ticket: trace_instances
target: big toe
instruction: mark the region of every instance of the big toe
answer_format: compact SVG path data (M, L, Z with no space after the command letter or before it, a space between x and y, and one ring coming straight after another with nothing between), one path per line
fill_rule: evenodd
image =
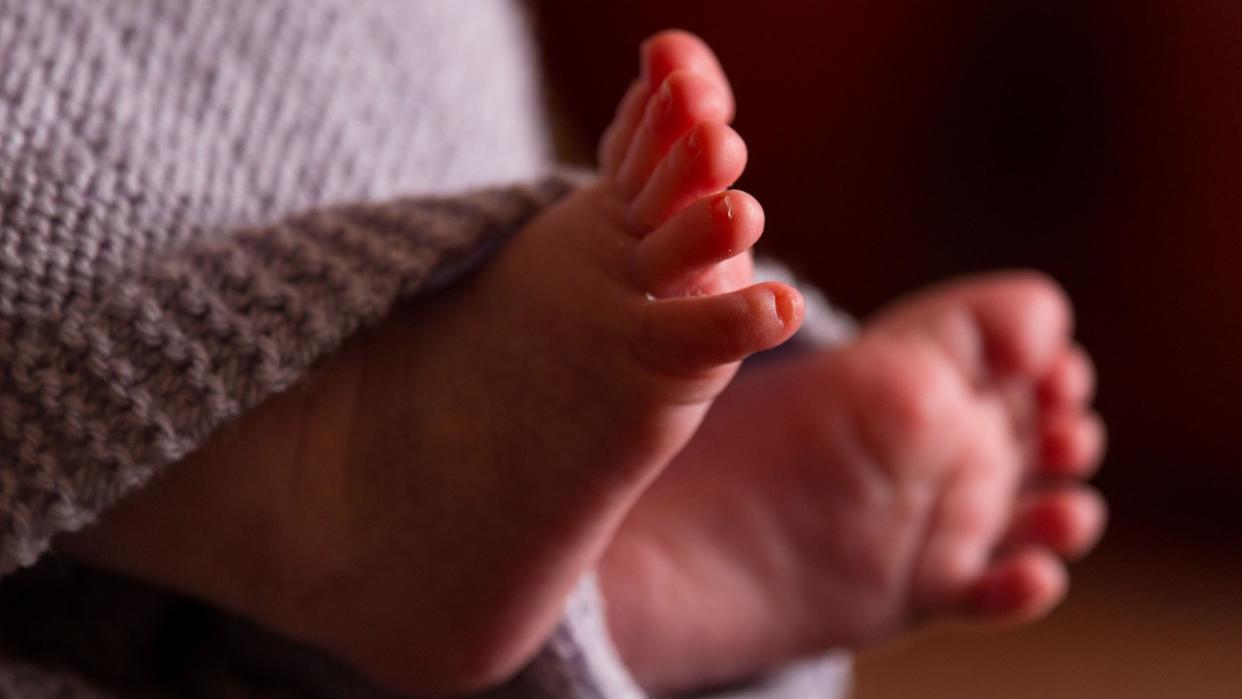
M754 353L775 347L789 338L801 323L804 311L802 296L790 286L769 281L725 294L667 299L650 300L644 310L631 350L641 363L666 375L693 376L735 363Z
M1033 272L1005 272L957 280L919 293L884 312L873 326L878 331L924 333L936 341L958 365L977 382L1018 377L1037 381L1066 350L1072 324L1072 311L1066 295L1058 285L1046 276Z

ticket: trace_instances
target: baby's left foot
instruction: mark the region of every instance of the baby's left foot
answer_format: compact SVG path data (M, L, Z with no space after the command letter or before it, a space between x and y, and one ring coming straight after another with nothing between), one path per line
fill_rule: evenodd
M858 648L890 638L923 621L951 617L973 620L1030 620L1047 612L1066 592L1064 556L1079 556L1092 546L1103 526L1104 508L1097 494L1082 483L1101 455L1103 431L1088 405L1093 379L1087 356L1069 340L1069 310L1061 292L1040 276L1005 274L962 282L915 297L868 325L857 340L842 348L755 367L738 378L713 408L698 435L631 513L600 570L620 651L650 689L674 689L736 679L803 655L838 647Z
M271 629L333 653L379 684L418 696L482 690L510 676L538 650L563 613L565 598L599 556L630 505L687 442L744 357L784 342L801 323L801 296L783 283L750 284L749 250L763 230L763 211L751 196L727 189L745 167L745 143L728 126L733 101L717 64L695 71L665 71L665 56L701 50L697 39L673 32L646 44L645 78L634 83L604 144L602 176L533 219L472 277L391 315L380 327L356 337L300 387L273 398L151 489L109 514L101 525L66 543L79 556L198 596L250 617Z

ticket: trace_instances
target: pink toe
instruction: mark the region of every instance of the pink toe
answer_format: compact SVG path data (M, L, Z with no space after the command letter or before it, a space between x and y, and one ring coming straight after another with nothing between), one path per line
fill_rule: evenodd
M968 615L982 621L1016 623L1032 621L1044 616L1062 600L1068 588L1068 579L1064 564L1049 551L1039 548L1033 548L1014 554L995 563L975 582L966 598L964 611Z
M627 153L644 114L651 92L644 81L636 80L630 86L618 107L613 120L602 135L598 153L601 171L604 175L615 176L620 165Z
M653 87L660 85L672 73L679 70L685 70L697 73L709 79L722 93L726 102L727 110L724 116L726 122L731 121L734 109L734 98L728 79L715 54L703 40L688 31L672 29L660 32L645 41L640 50L642 58L642 73L648 84Z
M705 122L725 124L728 108L723 96L713 84L698 74L678 70L669 76L660 86L648 102L642 121L635 134L623 162L618 169L617 180L622 196L631 198L641 190L659 163L678 141L697 124Z

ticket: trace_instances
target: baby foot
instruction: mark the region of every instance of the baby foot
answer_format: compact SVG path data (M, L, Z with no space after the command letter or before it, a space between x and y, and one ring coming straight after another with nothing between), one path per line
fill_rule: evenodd
M1093 545L1103 527L1104 509L1098 494L1083 484L1101 455L1102 425L1088 407L1093 378L1085 353L1069 341L1069 309L1060 290L1034 274L1000 274L928 291L884 313L846 347L758 366L742 374L714 406L699 434L634 509L600 567L617 646L649 688L662 691L736 679L798 656L838 647L856 648L888 639L920 622L945 617L976 620L1030 620L1047 612L1064 594L1067 576L1061 558L1082 555Z
M597 559L620 520L641 491L685 445L743 357L787 340L802 320L801 298L791 287L772 283L749 286L749 249L762 233L763 213L753 197L724 189L742 173L745 145L728 126L733 100L721 75L665 70L660 63L682 37L655 38L645 49L644 78L633 85L605 139L602 177L537 218L470 279L356 339L301 389L276 399L173 472L157 494L137 499L70 546L82 555L205 597L295 638L332 651L372 678L394 689L419 694L475 690L503 679L528 660L556 624L569 591ZM223 550L211 554L246 572L220 581L218 562L187 564L185 551ZM201 502L230 482L251 483L244 503ZM214 521L227 532L192 525Z

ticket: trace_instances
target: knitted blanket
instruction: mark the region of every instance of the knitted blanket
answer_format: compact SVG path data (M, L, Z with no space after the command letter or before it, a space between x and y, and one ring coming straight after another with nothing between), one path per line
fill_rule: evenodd
M361 326L381 319L395 303L462 273L568 188L565 179L548 175L550 162L530 41L520 10L506 1L255 0L0 0L0 328L0 577L37 561L58 533L79 528L202 442L209 433L290 384ZM639 696L609 649L600 606L588 578L569 607L575 609L529 673L496 696L608 697ZM102 691L42 661L0 660L0 691L7 696L101 697ZM271 687L255 696L323 694L335 681L316 687Z

